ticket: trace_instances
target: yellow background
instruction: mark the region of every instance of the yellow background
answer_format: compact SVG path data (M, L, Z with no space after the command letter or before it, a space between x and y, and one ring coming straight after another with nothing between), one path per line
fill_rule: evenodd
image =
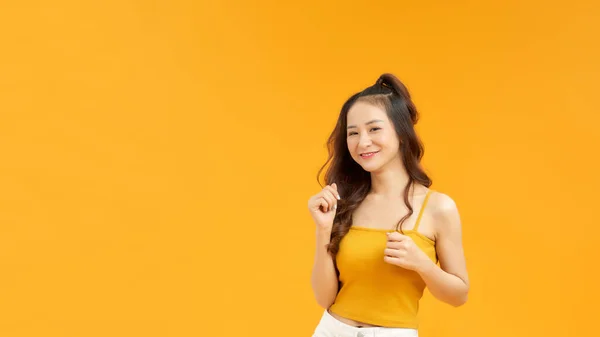
M598 300L598 151L600 6L594 1L546 2L389 1L367 2L117 1L107 1L4 1L0 3L0 336L310 336L322 312L313 299L309 281L314 247L314 226L305 207L309 196L319 191L315 176L326 155L324 145L342 104L350 94L373 83L382 72L395 72L408 86L423 117L418 127L426 147L425 164L434 181L434 188L452 196L459 206L463 220L465 248L472 285L469 303L457 309L434 300L428 292L422 301L421 336L597 336Z

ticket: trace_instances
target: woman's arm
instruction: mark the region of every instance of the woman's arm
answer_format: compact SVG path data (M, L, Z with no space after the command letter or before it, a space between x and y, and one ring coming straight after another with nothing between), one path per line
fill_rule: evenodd
M460 218L456 203L448 196L443 194L439 194L439 199L434 208L433 219L436 229L436 250L440 264L440 268L432 261L422 264L417 271L425 282L429 290L433 296L442 301L454 306L459 306L466 303L470 286L468 276L462 242L462 227Z
M330 230L322 229L318 228L316 231L316 250L314 263L311 278L311 283L316 300L319 305L327 310L334 302L338 291L338 280L332 256L327 251L327 245L329 244L331 232Z

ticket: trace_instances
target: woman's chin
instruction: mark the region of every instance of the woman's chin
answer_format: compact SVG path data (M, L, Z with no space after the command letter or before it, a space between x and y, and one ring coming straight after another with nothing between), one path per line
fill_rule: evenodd
M374 163L370 163L366 164L362 164L361 166L363 169L364 170L371 173L377 171L379 168L380 170L381 165L377 165Z

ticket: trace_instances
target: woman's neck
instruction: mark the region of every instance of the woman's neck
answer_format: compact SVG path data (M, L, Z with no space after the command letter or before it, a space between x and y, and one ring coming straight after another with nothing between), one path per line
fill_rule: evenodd
M376 172L371 172L371 189L370 193L377 196L394 198L404 196L404 191L409 180L409 176L401 162L399 163L388 165L381 170Z

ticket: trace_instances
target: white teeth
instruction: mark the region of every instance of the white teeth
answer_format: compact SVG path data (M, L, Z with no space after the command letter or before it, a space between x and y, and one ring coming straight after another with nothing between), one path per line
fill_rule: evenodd
M369 152L371 153L365 153L361 155L363 156L370 156L376 153L377 152Z

